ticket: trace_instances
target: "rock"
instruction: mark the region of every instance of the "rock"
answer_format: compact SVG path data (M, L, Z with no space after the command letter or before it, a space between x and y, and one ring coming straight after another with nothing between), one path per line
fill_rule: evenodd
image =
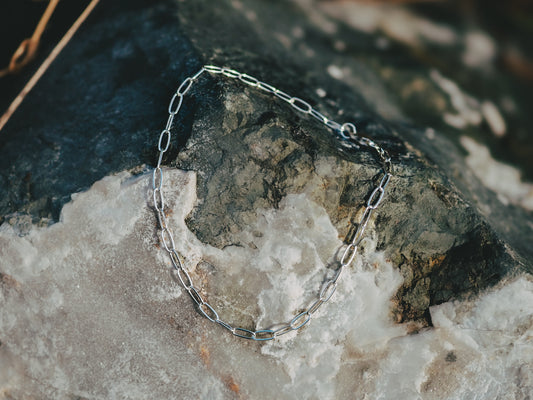
M428 107L440 108L441 121L473 122L483 107L448 77L415 64L406 72L386 62L399 54L395 43L388 52L377 33L340 22L333 3L315 10L308 2L160 2L102 4L24 103L1 134L2 164L0 294L0 360L0 387L6 397L83 398L176 398L234 398L398 398L463 398L514 393L524 400L533 390L527 364L533 362L532 332L533 280L530 187L511 166L491 168L499 163L464 134L459 138L410 119L412 103L401 105L397 95L410 88L428 93ZM150 188L151 171L170 96L182 79L195 73L205 63L232 66L309 102L319 111L339 122L353 121L362 135L370 137L391 153L394 172L384 200L372 218L355 262L343 276L333 297L302 330L265 343L241 340L201 317L169 271L171 265L158 238ZM275 98L230 78L203 75L179 112L170 149L163 158L167 214L177 247L194 282L224 320L250 330L288 321L314 301L326 275L336 266L337 252L379 177L379 160L369 148L349 149L327 129ZM514 182L504 193L497 181L502 169ZM391 86L389 75L409 74ZM432 40L432 34L422 30L422 40Z

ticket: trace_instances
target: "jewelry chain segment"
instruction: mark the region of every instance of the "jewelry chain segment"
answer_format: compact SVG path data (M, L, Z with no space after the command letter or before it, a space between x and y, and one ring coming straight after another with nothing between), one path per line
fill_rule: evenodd
M304 100L290 95L252 76L227 68L210 65L205 65L194 75L185 79L171 98L168 108L168 120L160 135L158 142L159 157L152 175L152 186L153 204L157 214L159 224L161 241L165 250L169 253L174 273L197 306L199 312L209 320L218 324L237 337L259 341L271 340L290 332L298 330L307 324L315 312L332 297L337 287L337 282L343 270L353 262L366 227L373 211L380 205L392 174L391 160L387 152L371 139L358 136L356 126L352 123L341 124L326 117ZM361 217L353 227L355 231L351 240L346 246L339 261L339 265L332 278L323 283L317 299L304 311L299 313L290 322L277 325L275 329L266 329L250 330L234 326L220 319L219 314L202 296L199 288L195 287L193 281L184 267L179 253L176 248L172 232L167 223L163 190L164 179L161 164L164 153L169 149L172 134L171 130L174 119L181 108L185 96L203 73L218 74L238 80L247 85L271 94L286 102L296 110L301 113L310 115L335 132L347 148L356 148L360 145L372 148L378 154L382 169L380 181L368 198Z

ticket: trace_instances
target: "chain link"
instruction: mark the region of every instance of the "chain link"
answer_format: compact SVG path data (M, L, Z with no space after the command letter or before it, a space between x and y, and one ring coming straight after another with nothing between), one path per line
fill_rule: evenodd
M261 81L254 77L231 69L206 64L194 75L185 79L173 95L168 106L168 119L165 127L160 134L157 147L159 152L157 165L152 174L152 184L153 204L157 214L160 231L160 240L171 259L174 274L197 306L199 313L211 321L230 331L234 336L257 341L268 341L293 331L297 331L310 322L312 315L331 299L337 288L337 283L342 271L352 263L357 253L357 249L373 211L380 205L384 197L386 188L392 175L392 165L390 157L385 150L369 138L358 136L355 124L349 122L341 124L326 117L301 98L292 96L271 85ZM342 253L333 277L323 284L317 299L306 309L298 314L289 323L278 325L278 328L251 330L234 326L220 319L216 309L202 297L200 290L195 287L192 279L182 262L182 258L175 246L174 238L166 219L163 189L163 174L161 163L164 154L170 147L174 118L181 108L185 96L203 73L220 74L230 78L236 79L245 84L271 94L286 102L297 111L313 117L335 133L345 146L358 150L360 145L373 149L379 157L382 169L382 175L378 183L369 196L360 219L353 225L354 235Z

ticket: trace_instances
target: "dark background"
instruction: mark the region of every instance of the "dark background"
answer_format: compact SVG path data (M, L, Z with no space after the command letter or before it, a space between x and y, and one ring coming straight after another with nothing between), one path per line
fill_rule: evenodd
M503 138L477 138L487 144L496 158L519 167L528 180L533 180L533 137L530 133L530 128L533 124L533 43L533 0L488 1L482 0L432 0L382 0L375 3L404 4L431 20L446 23L460 32L473 26L487 31L498 43L497 67L499 71L498 83L487 83L487 77L462 69L458 69L454 63L450 62L445 50L440 54L410 54L417 58L424 58L424 63L437 68L460 84L467 91L481 97L494 98L498 92L511 92L515 101L523 106L515 117L506 119L509 133ZM71 25L91 1L87 0L68 1L64 0L59 3L42 36L37 54L33 61L18 73L0 77L0 115L4 113L9 105ZM31 36L48 3L44 0L3 0L0 5L0 70L8 66L10 58L22 40ZM124 9L124 14L135 8L142 9L142 3L166 3L162 0L149 2L136 0L127 3L130 10ZM433 126L435 121L420 115L411 115L418 123ZM102 0L95 11L103 5ZM320 0L324 1L344 1L340 0ZM115 11L120 13L120 6Z

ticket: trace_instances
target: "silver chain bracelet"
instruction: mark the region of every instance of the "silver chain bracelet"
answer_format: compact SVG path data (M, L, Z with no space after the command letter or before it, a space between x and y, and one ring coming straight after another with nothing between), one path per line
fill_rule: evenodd
M160 135L158 143L159 157L152 176L153 201L159 222L161 241L171 260L173 271L204 317L230 331L234 336L259 341L265 341L274 339L289 332L298 330L307 324L315 312L325 303L329 301L337 287L337 283L343 270L350 265L353 261L367 225L373 212L382 202L386 187L392 175L392 167L391 160L387 152L372 140L357 135L356 126L352 123L340 124L326 117L301 98L291 96L276 88L249 75L227 68L210 65L206 65L195 74L182 82L173 96L168 107L168 120ZM164 153L169 149L173 122L181 107L185 96L194 84L204 73L217 74L236 79L247 85L271 94L286 102L299 112L310 115L332 130L346 147L357 148L361 145L373 149L379 155L381 170L377 179L378 183L369 196L360 219L351 228L350 240L345 240L345 249L335 254L342 254L332 277L324 282L315 301L304 311L296 315L290 322L281 324L274 328L251 330L233 326L220 318L218 313L203 297L183 265L181 256L176 249L174 239L166 219L164 197L162 189L163 183L163 172L161 164Z

